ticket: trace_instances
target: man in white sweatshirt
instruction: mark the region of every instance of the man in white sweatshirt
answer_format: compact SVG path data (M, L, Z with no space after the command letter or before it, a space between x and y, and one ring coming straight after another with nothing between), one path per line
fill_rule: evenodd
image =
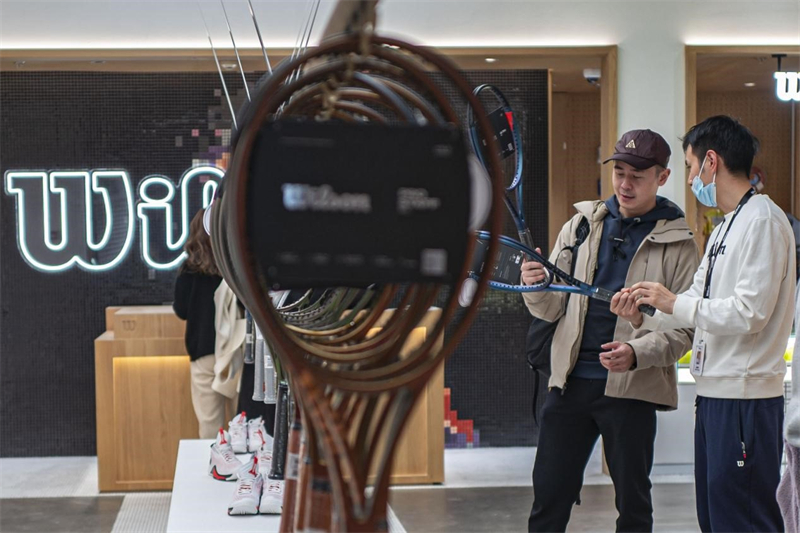
M697 383L695 434L695 479L698 520L702 531L783 531L783 523L775 495L780 477L784 407L783 382L786 369L783 357L791 330L796 282L794 236L785 214L767 195L755 195L748 180L758 141L747 128L728 116L714 116L691 128L682 142L693 191L702 204L719 207L725 214L724 220L712 233L703 259L689 290L677 296L658 283L641 282L616 294L610 309L636 327L654 331L681 328L696 328L690 369ZM644 303L659 309L653 318L643 316L637 308Z

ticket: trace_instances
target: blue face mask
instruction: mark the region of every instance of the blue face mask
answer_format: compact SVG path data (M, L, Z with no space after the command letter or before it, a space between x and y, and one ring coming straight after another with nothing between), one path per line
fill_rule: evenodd
M716 196L716 187L715 183L716 173L713 175L711 183L704 185L700 177L702 173L707 157L705 157L701 165L699 173L693 178L691 186L692 191L700 203L708 207L717 207Z

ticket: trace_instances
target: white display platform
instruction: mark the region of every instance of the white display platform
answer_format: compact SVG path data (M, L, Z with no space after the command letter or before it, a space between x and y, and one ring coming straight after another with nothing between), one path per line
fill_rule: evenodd
M180 440L172 496L169 513L167 529L168 533L234 532L238 533L253 532L266 533L279 531L280 515L229 516L226 510L236 488L236 483L219 481L208 475L209 449L214 440ZM249 459L249 454L237 456L244 462Z

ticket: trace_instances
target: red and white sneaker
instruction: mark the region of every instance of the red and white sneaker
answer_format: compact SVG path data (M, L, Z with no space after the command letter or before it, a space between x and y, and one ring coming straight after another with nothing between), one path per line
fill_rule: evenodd
M281 514L283 499L284 480L274 480L266 479L260 503L260 514Z
M237 486L232 500L228 508L228 515L254 515L259 514L260 501L262 493L264 481L262 476L258 471L258 457L254 455L248 463L241 467L238 473L238 477Z
M229 423L230 440L234 453L248 453L247 438L248 435L246 417L246 413L243 411L232 419Z
M260 415L258 418L252 419L247 423L248 437L248 452L254 453L260 449L266 441L269 436L266 430L262 417Z
M270 442L265 442L256 454L258 457L259 471L265 478L269 475L271 468L273 443L271 437L267 436Z
M209 465L209 474L215 479L223 481L235 481L237 478L237 472L242 467L242 463L236 457L231 446L229 433L220 428L216 441L211 446Z

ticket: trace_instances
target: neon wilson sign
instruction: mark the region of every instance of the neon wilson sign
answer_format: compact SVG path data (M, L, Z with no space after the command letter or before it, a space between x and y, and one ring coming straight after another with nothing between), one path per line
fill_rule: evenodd
M800 102L800 73L796 72L775 72L774 77L776 81L776 89L777 97L783 101L791 101Z
M149 268L164 270L176 269L186 257L182 249L188 237L190 220L196 211L209 205L225 171L213 166L192 167L184 173L177 186L166 177L157 175L148 176L141 181L137 190L139 201L135 201L131 178L126 170L54 171L8 170L4 176L5 192L15 198L18 247L23 258L34 269L45 272L60 272L76 267L91 272L106 271L118 266L125 258L132 247L136 220L139 219L141 256Z

